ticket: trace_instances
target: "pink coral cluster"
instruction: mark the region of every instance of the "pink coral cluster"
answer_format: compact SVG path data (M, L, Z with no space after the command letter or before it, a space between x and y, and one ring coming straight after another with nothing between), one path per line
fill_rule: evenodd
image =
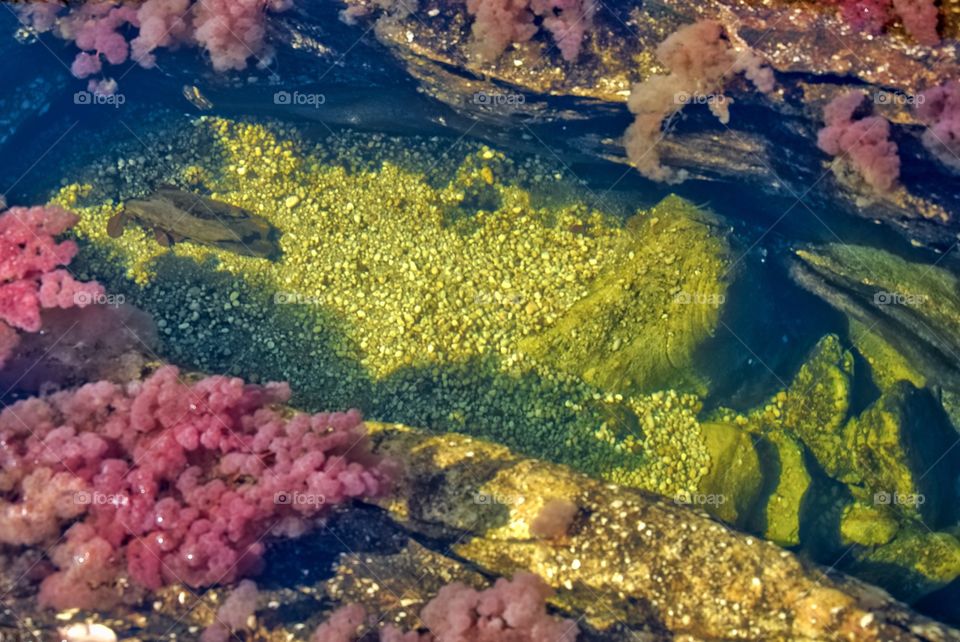
M517 572L511 581L500 577L492 587L479 591L459 582L446 585L422 610L420 616L429 633L403 632L393 625L384 626L379 635L380 642L574 642L579 634L578 626L573 621L551 616L545 610L546 601L553 591L539 576L526 572ZM339 609L315 631L312 642L354 642L362 637L366 616L362 606L351 604Z
M945 165L960 173L960 81L950 80L945 83L922 92L917 102L916 111L919 118L927 127L922 137L923 145Z
M57 242L55 238L76 224L76 216L58 207L13 207L0 215L0 368L12 357L19 340L18 330L35 333L41 330L41 313L42 309L83 307L97 301L105 292L98 283L81 283L60 267L70 263L78 249L73 241Z
M475 18L472 27L475 53L484 61L494 61L512 43L522 43L531 40L540 29L534 20L541 17L543 29L547 30L566 61L572 62L578 57L585 36L591 27L597 7L596 0L467 0L467 12Z
M939 15L935 0L828 0L832 4L838 5L843 19L856 29L873 34L879 34L890 24L899 18L909 34L921 44L933 46L941 41L937 30Z
M900 161L896 144L890 138L890 123L880 116L853 117L864 101L865 95L857 90L838 95L824 109L824 120L827 126L819 131L817 143L821 150L833 156L843 155L869 186L880 193L890 191L896 184L900 170Z
M21 20L41 32L51 31L60 38L74 42L80 51L70 68L77 78L86 78L102 72L104 60L111 65L121 64L130 59L146 68L155 67L157 49L175 49L181 46L197 46L206 51L214 68L219 71L244 69L252 56L265 65L273 55L266 41L266 13L284 11L292 7L292 0L148 0L136 3L119 0L92 0L71 8L62 16L62 3L49 1L25 4L20 10ZM90 80L90 90L108 93L115 89L115 82Z
M229 642L231 635L231 631L244 628L249 617L255 613L259 592L256 584L250 580L242 580L223 602L216 614L215 622L204 630L201 636L201 642Z
M115 580L126 573L139 586L153 589L178 581L196 587L234 580L260 570L268 537L301 535L332 506L353 498L379 496L386 491L392 466L370 454L359 412L286 415L273 405L288 401L290 390L285 384L247 385L240 379L214 376L186 384L175 367L165 365L145 380L122 385L108 382L91 383L76 389L20 401L0 411L0 543L10 545L54 545L49 556L56 569L41 585L40 602L57 608L102 606L116 596Z
M724 86L738 73L743 73L757 89L765 93L773 91L775 83L773 72L758 54L749 49L736 50L722 24L713 20L702 20L681 28L664 40L656 50L657 59L670 71L669 75L654 75L634 85L628 100L628 108L635 116L634 122L626 131L624 143L628 158L641 174L652 180L676 183L685 179L686 173L674 171L662 165L657 147L660 139L662 123L677 113L689 102L701 102L707 104L713 114L725 125L729 120L729 105L733 101L723 94Z

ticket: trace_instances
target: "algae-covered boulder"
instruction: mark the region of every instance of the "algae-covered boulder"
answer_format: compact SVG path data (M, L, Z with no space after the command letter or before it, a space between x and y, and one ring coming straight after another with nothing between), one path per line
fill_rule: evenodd
M855 502L845 507L841 518L840 529L843 545L859 544L865 546L876 546L885 544L891 541L899 529L898 520L882 507Z
M960 576L960 540L948 533L913 528L905 530L890 542L882 546L857 553L857 561L853 568L857 574L867 580L888 588L894 596L908 602L912 602L948 584Z
M849 451L845 448L843 431L849 407L850 390L853 373L853 356L841 347L839 339L836 335L828 335L820 341L787 389L783 407L782 425L797 435L812 452L819 463L830 476L843 480L856 477L849 456Z
M707 512L728 523L744 527L751 516L755 504L759 498L763 484L763 476L759 457L754 442L755 437L739 427L730 423L703 423L701 429L710 459L709 471L700 481L699 492L711 501L704 502Z
M602 275L590 287L589 293L575 304L547 330L522 342L522 350L562 371L575 375L602 389L630 395L667 388L705 393L707 382L695 371L694 350L713 333L717 326L728 283L729 247L716 219L678 197L672 195L653 208L631 218L627 225L637 239L626 258Z
M948 526L958 518L958 503L956 482L960 467L960 455L953 449L957 436L941 407L929 393L918 389L908 382L903 381L894 385L866 410L847 425L844 448L851 456L856 472L875 503L888 505L907 516L919 515L931 527Z
M805 463L803 448L799 441L786 432L780 431L772 431L765 434L760 443L761 458L764 464L764 474L771 488L765 506L759 516L761 524L759 529L765 538L784 546L800 544L801 511L805 497L811 486L812 478Z

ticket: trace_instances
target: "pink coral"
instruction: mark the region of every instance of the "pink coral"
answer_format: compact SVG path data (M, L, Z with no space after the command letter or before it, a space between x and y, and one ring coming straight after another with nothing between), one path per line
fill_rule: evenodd
M310 642L352 642L358 638L360 630L366 619L366 614L362 606L355 604L348 604L339 608L323 623L316 629Z
M836 96L824 109L824 120L827 126L819 131L817 143L821 150L833 156L842 155L848 159L851 165L873 189L879 192L888 192L895 186L900 170L900 161L896 144L890 140L890 123L882 116L871 116L855 119L854 115L863 103L865 95L857 90Z
M270 58L272 54L265 43L266 32L265 15L268 8L274 11L285 11L292 3L282 0L204 0L196 5L194 13L194 37L197 43L208 51L213 68L219 71L231 69L241 70L245 68L248 59L252 57L260 59L261 64Z
M391 466L370 454L359 412L287 416L273 405L288 401L290 390L284 384L246 385L239 379L215 376L187 384L176 368L166 365L145 380L124 385L102 382L15 403L0 411L0 512L13 516L0 531L0 543L54 545L50 556L57 570L42 582L40 601L55 608L100 606L115 595L114 581L124 572L137 584L150 590L175 581L198 587L233 580L260 570L267 538L281 534L301 534L333 506L355 498L383 495L389 482ZM54 543L69 525L64 542Z
M596 9L596 0L467 0L467 12L475 18L472 27L475 51L482 60L493 61L512 43L522 43L531 40L539 30L535 18L542 18L543 28L549 32L565 60L572 62L578 57L584 37L591 27Z
M131 57L140 66L150 68L156 65L156 51L160 49L175 49L181 46L199 46L207 52L215 70L245 69L249 58L256 58L262 65L270 59L271 51L266 42L266 20L268 12L282 12L292 7L292 0L146 0L138 4L115 0L93 0L67 9L56 2L27 3L19 9L20 20L41 32L53 32L57 37L74 42L81 51L72 64L71 71L78 79L101 73L104 60L112 65L121 64Z
M770 93L774 88L774 76L772 71L758 54L749 49L738 51L734 48L723 25L713 20L702 20L681 28L666 38L656 49L657 58L669 71L669 75L654 75L633 86L627 105L636 118L625 133L624 144L629 159L638 171L651 180L673 183L684 181L686 172L670 170L661 163L658 144L662 137L661 126L691 101L704 102L723 124L729 122L729 104L733 101L723 95L724 85L736 74L742 72L761 92Z
M215 621L212 625L206 628L201 636L201 642L228 642L232 631L240 630L244 628L249 617L254 614L259 594L256 583L250 580L242 580L232 591L217 611Z
M547 501L531 524L530 531L536 537L551 539L562 537L567 534L578 511L577 505L569 500L555 498Z
M192 42L190 16L191 0L152 0L143 4L137 13L140 25L139 35L130 42L132 59L144 68L153 68L156 64L155 50L161 48L175 49L183 43Z
M57 242L54 238L76 224L75 216L57 207L37 207L33 208L13 207L0 215L0 369L12 355L12 346L20 341L14 338L14 329L37 333L41 328L41 311L46 308L62 308L83 307L97 301L103 294L103 289L98 283L79 283L65 270L58 267L69 264L77 252L77 245L72 241Z
M546 601L553 591L539 576L526 572L517 572L511 581L500 577L492 587L479 591L459 582L446 585L422 610L420 616L429 633L403 632L389 624L379 635L381 642L574 642L579 634L578 626L573 621L551 616L546 612ZM311 642L352 642L359 639L366 617L362 607L352 604L340 608L316 630Z
M856 29L872 34L878 34L899 17L908 33L921 44L932 46L941 42L937 30L939 15L935 0L830 0L831 4L838 5L843 19Z
M925 147L946 166L960 173L960 81L951 80L939 86L928 89L919 95L916 108L917 116L927 127L922 137L922 141Z
M77 217L58 207L15 207L0 215L0 392L35 392L51 385L86 382L90 377L128 380L138 376L143 359L139 353L154 344L155 328L147 315L123 304L120 297L106 297L100 284L79 282L60 266L68 266L79 248L73 240L58 242L54 238L74 225Z

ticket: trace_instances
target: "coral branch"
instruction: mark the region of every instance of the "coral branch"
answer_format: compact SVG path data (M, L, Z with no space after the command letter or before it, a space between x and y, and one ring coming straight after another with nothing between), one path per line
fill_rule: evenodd
M657 59L670 71L669 75L654 75L634 85L628 100L628 108L635 116L635 121L626 131L624 143L629 160L642 174L651 180L674 183L684 181L686 172L672 170L662 165L657 147L662 135L660 126L690 102L704 102L724 125L729 121L729 105L733 101L722 94L724 86L735 74L743 72L758 90L768 93L774 89L773 72L756 53L750 50L736 51L721 24L711 20L703 20L680 29L663 41L656 50Z
M916 109L918 117L927 127L922 137L923 144L932 154L946 166L960 173L960 81L952 80L939 86L931 88L920 94Z
M130 59L144 68L152 68L157 64L156 51L160 49L175 49L181 46L198 46L207 53L214 68L219 71L245 69L248 59L255 58L262 67L269 62L273 54L266 41L266 21L268 12L282 12L292 7L292 0L146 0L138 5L127 4L121 0L94 0L67 9L59 2L29 3L18 9L21 21L39 32L51 32L58 37L75 43L80 50L70 69L78 79L101 73L104 60L111 65L121 64ZM115 87L101 79L90 83L91 90L108 91ZM128 43L128 38L135 30L136 34Z
M878 192L888 192L894 187L900 172L900 161L896 144L890 140L890 123L882 116L869 116L857 119L853 117L864 101L866 95L855 90L838 96L825 106L824 113L825 128L818 133L818 146L825 152L833 156L843 155L848 159L852 167L861 175L865 182Z
M596 0L467 0L467 12L475 18L472 27L475 53L484 61L494 61L512 43L522 43L531 40L539 30L535 20L541 17L543 28L549 32L565 60L572 63L578 57L584 37L591 27L596 9Z
M553 592L539 576L526 572L517 572L511 581L500 577L492 587L479 591L457 582L445 586L421 611L421 619L430 633L403 632L390 624L380 632L380 642L574 642L580 632L575 622L551 616L546 612L546 600ZM356 604L349 604L339 609L315 631L312 642L353 642L361 638L367 617L362 607Z

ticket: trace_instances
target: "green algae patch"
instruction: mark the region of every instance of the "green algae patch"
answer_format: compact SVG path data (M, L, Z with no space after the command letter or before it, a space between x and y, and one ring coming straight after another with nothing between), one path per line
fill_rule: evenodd
M520 349L559 370L575 375L596 387L631 395L667 388L706 393L708 384L694 367L694 350L715 332L727 289L726 271L729 264L729 248L723 235L717 233L718 223L680 197L670 196L650 210L636 215L627 224L630 241L628 254L593 282L588 293L563 314L546 332L525 339Z

